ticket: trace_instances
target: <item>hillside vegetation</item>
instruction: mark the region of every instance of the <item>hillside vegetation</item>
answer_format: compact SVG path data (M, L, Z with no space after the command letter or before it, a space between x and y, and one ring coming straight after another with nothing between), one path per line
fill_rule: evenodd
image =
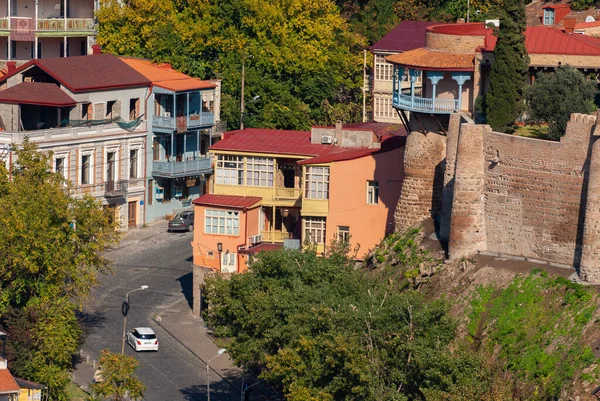
M420 230L413 230L403 235L394 235L385 240L366 263L358 267L345 256L344 244L335 244L327 257L319 257L313 252L283 251L260 254L248 274L232 276L229 281L217 275L206 280L208 307L205 318L228 343L227 348L236 363L256 372L283 391L288 400L520 400L593 399L589 393L599 381L597 362L590 339L596 338L598 327L597 295L593 290L538 270L519 275L498 271L499 280L480 280L485 272L466 260L453 264L443 264L430 252L420 247Z

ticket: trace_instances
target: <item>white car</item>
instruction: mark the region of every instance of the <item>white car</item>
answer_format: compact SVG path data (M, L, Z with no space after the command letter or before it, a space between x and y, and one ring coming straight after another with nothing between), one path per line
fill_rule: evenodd
M159 343L157 338L154 332L151 328L143 327L138 328L131 329L127 334L127 340L128 344L132 346L135 351L158 351L158 347Z

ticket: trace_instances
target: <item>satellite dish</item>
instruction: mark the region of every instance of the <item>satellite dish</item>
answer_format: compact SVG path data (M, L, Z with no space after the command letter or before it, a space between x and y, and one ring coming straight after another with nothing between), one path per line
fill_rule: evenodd
M587 16L585 20L586 24L588 22L593 22L595 21L594 17L590 16Z

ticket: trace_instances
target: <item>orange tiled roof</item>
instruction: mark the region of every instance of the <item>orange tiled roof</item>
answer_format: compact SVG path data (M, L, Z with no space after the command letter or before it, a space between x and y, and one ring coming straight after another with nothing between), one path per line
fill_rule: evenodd
M0 393L8 393L19 392L20 388L11 374L8 369L0 369Z
M214 82L191 77L172 68L170 64L158 64L154 63L149 60L126 57L121 57L121 60L142 75L151 81L153 85L161 87L175 92L182 91L215 88L216 84Z
M469 71L474 69L474 54L463 54L431 51L426 48L417 49L398 54L387 56L386 60L392 63L410 67L414 67L423 69L438 70Z

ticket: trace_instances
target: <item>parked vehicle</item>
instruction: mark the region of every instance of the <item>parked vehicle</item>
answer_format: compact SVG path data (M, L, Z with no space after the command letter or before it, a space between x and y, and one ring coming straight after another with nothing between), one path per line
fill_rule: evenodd
M154 332L151 328L143 327L138 328L131 329L127 334L127 341L130 346L136 351L158 351L158 347L159 343L157 338Z
M178 214L169 222L168 227L168 231L186 231L193 232L194 214L193 210L187 212L183 212Z

